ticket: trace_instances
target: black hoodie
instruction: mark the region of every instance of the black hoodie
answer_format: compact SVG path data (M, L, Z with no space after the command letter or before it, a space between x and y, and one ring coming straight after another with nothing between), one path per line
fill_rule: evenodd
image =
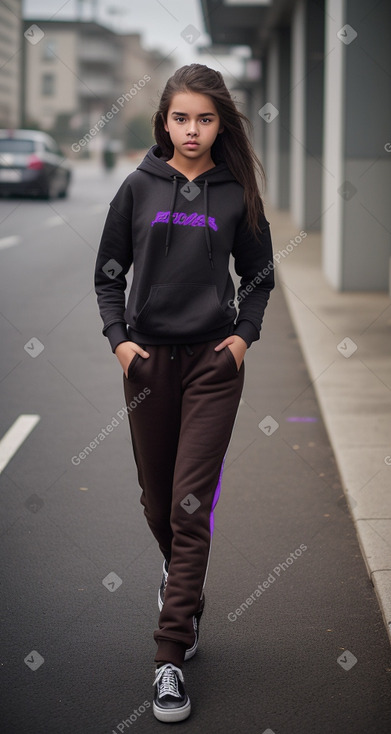
M274 268L269 224L264 215L260 216L261 235L257 237L249 230L244 202L244 191L224 162L220 163L191 181L165 161L158 146L154 144L136 170L127 177L110 204L96 261L95 286L100 313L104 324L103 333L108 337L113 353L120 342L130 340L142 345L163 344L187 344L222 339L234 333L240 335L248 345L259 337L264 312L274 281ZM236 272L241 278L238 296L239 314L234 304L235 290L229 270L229 256L233 254ZM125 309L126 275L133 263L133 280Z

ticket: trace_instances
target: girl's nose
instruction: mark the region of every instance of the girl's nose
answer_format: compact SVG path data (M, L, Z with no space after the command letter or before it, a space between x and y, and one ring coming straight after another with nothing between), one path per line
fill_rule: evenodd
M190 136L194 136L198 134L197 128L195 124L196 123L189 123L188 129L187 130L187 134Z

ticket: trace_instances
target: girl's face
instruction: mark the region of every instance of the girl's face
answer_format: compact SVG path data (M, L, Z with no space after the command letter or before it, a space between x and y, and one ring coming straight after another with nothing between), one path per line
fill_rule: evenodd
M208 154L219 132L223 131L216 108L211 98L207 95L191 92L184 92L173 95L167 114L167 120L164 125L165 129L169 134L176 153L188 159L198 159Z

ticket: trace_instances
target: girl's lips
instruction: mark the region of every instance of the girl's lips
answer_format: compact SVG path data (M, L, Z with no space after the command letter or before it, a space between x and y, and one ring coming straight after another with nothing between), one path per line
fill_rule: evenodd
M199 144L197 142L193 141L187 141L184 145L188 147L197 147Z

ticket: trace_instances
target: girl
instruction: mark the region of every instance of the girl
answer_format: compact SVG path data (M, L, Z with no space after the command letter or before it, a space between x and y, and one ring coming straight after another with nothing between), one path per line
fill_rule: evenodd
M162 582L158 597L160 613L158 627L154 634L157 645L153 712L160 721L175 722L190 716L190 699L185 690L182 664L196 653L213 525L213 510L219 493L223 461L230 439L244 381L244 354L253 341L257 341L270 292L274 285L272 248L269 227L257 187L255 171L264 172L249 143L242 123L247 120L236 108L220 73L198 63L181 67L168 81L153 119L156 142L136 170L127 177L110 204L96 262L95 285L104 332L121 365L127 406L131 403L136 392L144 391L144 397L128 415L144 513L164 558ZM241 278L236 311L234 286L229 270L230 255L234 257L235 271ZM133 263L133 280L125 309L126 275Z

